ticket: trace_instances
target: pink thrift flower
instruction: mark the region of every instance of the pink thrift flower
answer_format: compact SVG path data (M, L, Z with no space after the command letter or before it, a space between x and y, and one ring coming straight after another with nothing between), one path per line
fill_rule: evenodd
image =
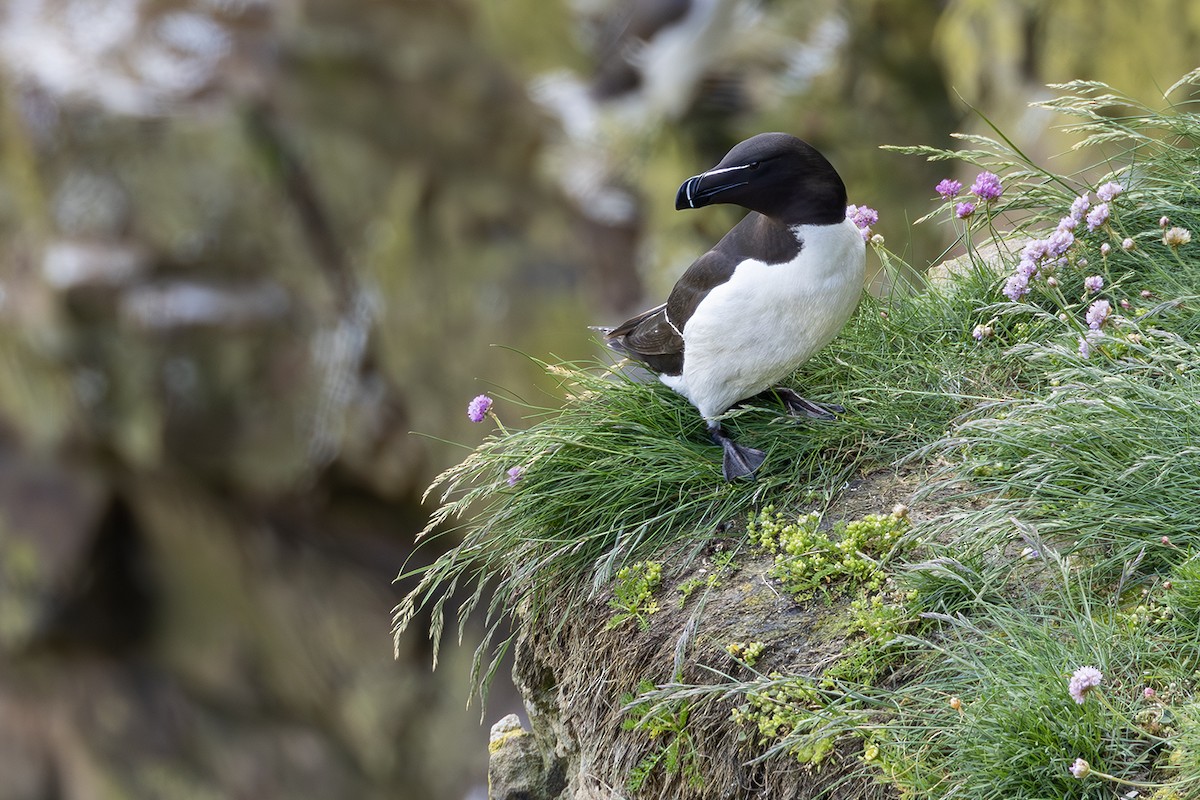
M971 192L984 201L991 201L1000 197L1003 190L999 177L993 173L985 171L979 174L976 179L971 188Z
M1012 302L1017 302L1028 293L1028 285L1029 277L1021 272L1018 272L1008 278L1005 285L1002 290L1003 294L1009 298Z
M975 204L970 202L961 202L956 205L955 210L956 216L960 219L964 219L972 215L976 208Z
M1121 246L1124 251L1130 251L1134 248L1135 244L1132 238L1126 238L1122 241Z
M1101 245L1100 249L1101 255L1107 257L1111 252L1111 245L1106 242Z
M1090 774L1090 765L1084 758L1077 758L1071 766L1069 770L1074 777L1078 779L1082 779L1086 777Z
M1069 682L1068 691L1073 700L1078 704L1083 704L1086 698L1086 694L1092 689L1100 685L1103 679L1103 674L1096 668L1092 666L1085 666L1077 669L1073 674Z
M486 417L491 408L493 401L487 394L481 394L471 400L468 406L467 415L471 422L479 423L483 421Z
M1089 293L1096 293L1102 290L1104 283L1103 277L1099 275L1095 275L1084 278L1084 284L1085 290Z
M1096 300L1090 305L1085 318L1091 330L1095 331L1100 329L1105 323L1111 312L1111 304L1106 300Z
M948 200L957 196L962 191L962 185L960 181L949 179L943 179L936 185L935 190L942 198Z
M876 210L867 206L852 205L847 206L847 216L860 230L864 241L869 239L871 232L871 226L878 223L879 215Z
M1097 197L1102 201L1106 203L1111 201L1122 193L1123 187L1119 184L1115 182L1108 182L1098 187L1096 191Z
M1190 242L1192 237L1189 230L1179 227L1171 227L1164 232L1163 237L1163 243L1173 248L1177 248Z
M1091 352L1091 346L1086 338L1081 337L1079 341L1078 350L1079 356L1085 360L1090 358Z
M858 227L863 228L870 227L877 223L879 219L878 212L874 209L867 206L858 206L853 204L847 206L847 217L851 219Z
M524 468L520 466L515 466L506 471L507 479L507 483L509 487L514 487L524 474Z
M1075 243L1075 235L1069 230L1057 230L1046 239L1046 256L1056 258L1063 255Z
M1048 251L1048 241L1044 240L1032 240L1026 244L1022 251L1022 260L1027 260L1035 263L1047 257Z
M1152 699L1157 695L1154 689L1148 686L1144 688L1143 695L1145 700Z
M1082 220L1090 207L1090 200L1086 192L1073 200L1070 210L1070 217L1076 221Z
M1095 206L1087 215L1088 230L1093 231L1105 224L1109 218L1109 208L1107 203L1102 203Z

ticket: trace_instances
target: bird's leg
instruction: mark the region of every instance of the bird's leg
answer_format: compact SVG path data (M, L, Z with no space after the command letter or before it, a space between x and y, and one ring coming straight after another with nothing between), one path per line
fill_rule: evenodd
M819 420L830 420L835 419L836 415L845 412L845 407L836 404L822 405L806 399L793 390L785 387L775 387L765 392L776 397L785 407L792 416L803 417Z
M765 452L736 443L730 435L724 432L719 423L711 421L708 425L708 430L712 440L723 447L723 456L722 469L724 478L729 482L741 477L753 477L754 473L764 461L766 456Z

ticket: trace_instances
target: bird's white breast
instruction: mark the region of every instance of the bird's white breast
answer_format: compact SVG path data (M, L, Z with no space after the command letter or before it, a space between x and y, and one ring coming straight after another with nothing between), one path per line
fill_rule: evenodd
M684 366L680 376L662 376L662 381L689 399L706 419L716 416L737 402L775 385L834 338L852 314L860 298L865 276L865 246L859 229L849 219L841 224L797 226L794 231L803 243L800 253L790 263L768 264L750 258L740 263L728 281L712 289L684 326Z

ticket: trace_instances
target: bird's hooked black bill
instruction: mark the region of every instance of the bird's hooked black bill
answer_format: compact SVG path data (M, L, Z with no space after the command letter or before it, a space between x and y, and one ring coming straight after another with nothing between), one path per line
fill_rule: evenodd
M711 170L689 178L679 188L676 199L676 210L701 207L709 204L715 196L725 191L747 185L750 181L743 179L745 170L752 169L750 164Z

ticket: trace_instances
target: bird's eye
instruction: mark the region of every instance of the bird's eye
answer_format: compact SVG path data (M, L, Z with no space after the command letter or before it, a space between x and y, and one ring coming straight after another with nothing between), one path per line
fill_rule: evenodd
M746 165L749 170L754 171L759 168L759 162L755 161L750 163Z

